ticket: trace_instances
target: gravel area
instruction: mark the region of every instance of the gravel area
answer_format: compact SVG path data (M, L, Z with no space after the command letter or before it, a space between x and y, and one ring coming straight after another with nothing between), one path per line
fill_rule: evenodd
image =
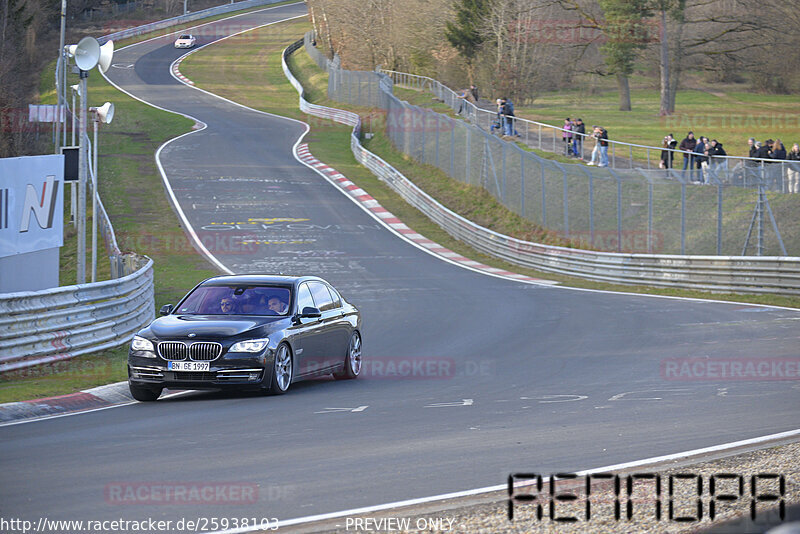
M709 534L763 532L779 525L795 534L800 534L800 443L794 443L698 463L669 465L617 474L621 477L620 502L621 520L614 518L615 491L613 481L600 481L591 487L591 518L585 519L585 478L575 483L556 484L558 494L574 494L578 498L572 502L557 502L557 515L561 517L571 515L579 517L576 523L557 522L550 519L547 493L537 495L544 502L542 519L537 519L535 502L515 502L513 508L514 519L509 521L507 493L435 503L409 509L386 511L295 527L281 528L285 532L317 532L336 533L359 532L426 533L466 533L483 534L506 533L573 533L594 532L617 533L678 533L701 532ZM752 476L766 474L783 475L785 482L785 520L780 520L776 503L760 502L756 504L756 522L750 521ZM660 499L656 496L654 479L634 481L632 488L633 520L626 520L626 475L635 473L659 473L662 482ZM697 478L702 479L702 519L679 522L669 520L669 475L692 475L694 479L680 479L673 477L673 517L697 518ZM722 474L741 475L743 495L734 501L716 501L714 521L709 519L710 479L716 476L716 496L739 493L739 478L719 479ZM762 478L756 481L758 495L780 492L779 479ZM655 520L655 501L662 502L661 519ZM519 488L517 492L533 494L535 490ZM549 488L544 480L544 493Z

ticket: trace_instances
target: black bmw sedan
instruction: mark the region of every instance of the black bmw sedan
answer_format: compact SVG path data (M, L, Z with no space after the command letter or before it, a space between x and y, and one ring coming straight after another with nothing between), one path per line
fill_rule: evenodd
M293 382L331 373L337 379L355 379L361 371L361 320L359 310L343 299L336 289L321 278L309 276L297 277L258 275L233 275L210 278L200 283L175 306L165 305L161 310L161 315L134 336L129 350L128 363L129 388L133 397L141 401L156 401L164 388L197 389L254 389L271 394L284 394Z

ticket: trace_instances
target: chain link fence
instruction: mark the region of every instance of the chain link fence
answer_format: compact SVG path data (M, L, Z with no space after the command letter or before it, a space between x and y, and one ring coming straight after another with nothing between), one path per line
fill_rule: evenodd
M769 176L765 171L742 172L739 179L713 179L709 173L709 184L695 184L680 172L641 168L588 167L584 165L560 163L534 154L525 144L502 139L480 124L480 112L472 108L456 107L466 103L461 99L449 103L474 121L456 119L402 101L392 94L394 81L386 73L345 70L313 46L310 33L306 38L306 49L314 61L329 74L328 97L332 100L353 105L377 108L376 116L365 119L365 131L373 124L380 124L396 148L421 163L433 165L458 181L486 189L512 211L562 235L583 247L602 251L692 255L800 255L800 195L771 192ZM519 140L532 139L532 131L517 120ZM546 134L538 133L534 142L542 142ZM746 184L748 180L755 182L755 189Z

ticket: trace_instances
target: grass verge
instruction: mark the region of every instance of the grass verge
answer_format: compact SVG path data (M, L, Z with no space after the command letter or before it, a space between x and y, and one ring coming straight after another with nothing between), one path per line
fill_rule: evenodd
M792 307L800 307L800 298L775 295L743 295L657 288L646 286L625 286L602 283L525 269L479 253L467 245L454 239L420 212L408 204L369 171L357 163L349 149L350 128L328 121L302 115L296 108L297 94L282 74L280 55L285 46L301 37L308 27L306 22L290 22L259 29L245 39L233 38L198 52L182 63L182 72L201 87L256 109L295 118L299 116L311 124L312 130L307 138L312 154L334 167L367 192L417 232L463 255L490 265L536 277L559 281L565 286L637 293L737 301ZM306 90L307 98L319 104L357 111L368 116L372 110L339 104L325 100L327 77L304 52L299 51L290 58L289 66ZM392 147L385 138L378 135L369 141L368 148L396 167L418 185L426 180L438 181L433 175L433 169L414 163ZM447 184L438 184L450 195L473 208L483 205L483 199L471 197L462 190L447 190ZM216 84L218 65L240 57L235 67L225 73L226 85Z

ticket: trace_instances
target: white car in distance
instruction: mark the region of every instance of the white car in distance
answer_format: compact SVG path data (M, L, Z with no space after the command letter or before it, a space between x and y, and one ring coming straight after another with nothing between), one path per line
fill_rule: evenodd
M189 34L182 35L175 41L174 46L176 48L190 48L194 47L196 43L196 39L193 35Z

